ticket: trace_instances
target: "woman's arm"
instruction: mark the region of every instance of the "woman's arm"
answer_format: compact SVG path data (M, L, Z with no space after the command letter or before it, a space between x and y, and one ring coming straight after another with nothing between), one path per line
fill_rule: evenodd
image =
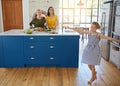
M47 26L47 22L46 17L43 17L44 26L48 27Z
M54 24L53 28L55 29L57 27L58 23L58 17L56 16L55 26Z
M34 24L34 19L28 24L31 26Z
M58 25L58 18L57 16L55 27Z
M101 38L112 41L120 42L120 40L110 37L104 35L99 33L100 38Z
M41 14L41 17L47 18L46 17L44 14Z

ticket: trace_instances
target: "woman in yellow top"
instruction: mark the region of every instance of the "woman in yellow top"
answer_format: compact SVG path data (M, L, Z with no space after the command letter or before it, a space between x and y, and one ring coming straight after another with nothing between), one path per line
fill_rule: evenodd
M54 8L53 7L49 7L48 10L46 18L48 28L51 29L56 30L56 26L58 25L58 19L57 15L54 14Z

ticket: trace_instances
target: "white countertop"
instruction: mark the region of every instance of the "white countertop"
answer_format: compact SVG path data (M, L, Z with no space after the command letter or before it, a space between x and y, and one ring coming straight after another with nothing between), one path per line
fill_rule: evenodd
M47 32L33 32L33 34L27 34L23 31L25 30L11 30L4 32L0 33L0 36L35 36L33 35L38 36L51 36L49 35L56 36L60 36L58 35L64 36L62 35L69 36L75 36L79 35L79 33L72 31L67 30L63 32L61 31L58 32L58 34L50 34Z

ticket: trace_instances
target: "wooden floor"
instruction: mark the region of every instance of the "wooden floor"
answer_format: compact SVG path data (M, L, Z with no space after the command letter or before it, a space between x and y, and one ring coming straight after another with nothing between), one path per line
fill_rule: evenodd
M48 67L39 67L21 68L0 68L0 86L88 86L87 83L91 76L91 74L87 66L87 65L79 63L79 68L66 68ZM97 79L93 84L92 86L120 86L120 70L117 69L114 65L110 63L105 61L102 58L101 65L96 67L97 71ZM80 50L81 52L83 48L80 48ZM80 55L80 61L81 59L81 53ZM81 46L85 47L82 45L81 45Z

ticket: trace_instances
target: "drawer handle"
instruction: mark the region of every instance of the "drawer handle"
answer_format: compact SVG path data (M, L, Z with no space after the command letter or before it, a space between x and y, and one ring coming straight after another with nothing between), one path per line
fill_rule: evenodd
M30 46L31 49L32 47L32 49L36 47L32 46Z
M31 40L35 39L33 38L35 37L30 37Z
M33 60L36 58L32 57L29 59Z
M52 58L51 56L50 60L54 60L53 56Z
M55 38L51 37L49 38L52 40Z
M50 46L51 49L55 48L53 47L55 46Z

